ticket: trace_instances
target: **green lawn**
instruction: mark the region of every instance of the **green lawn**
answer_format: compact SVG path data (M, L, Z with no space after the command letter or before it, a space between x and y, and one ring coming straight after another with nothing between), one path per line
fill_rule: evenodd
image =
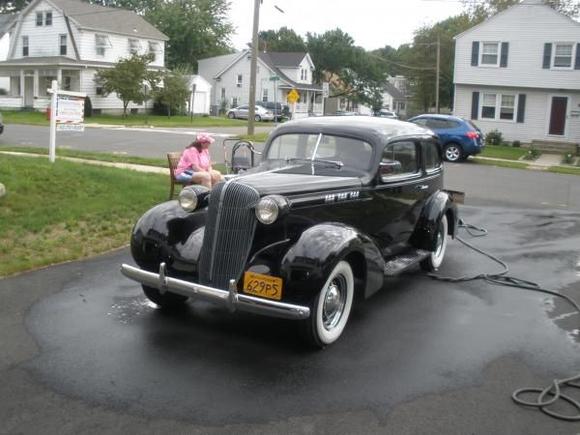
M251 141L255 143L264 143L270 134L267 132L260 132L262 133L258 133L251 135L239 135L238 137L243 140L247 140Z
M528 169L528 164L526 163L506 161L490 160L480 159L476 157L476 158L470 160L465 163L470 163L472 162L478 164L489 165L493 166L510 168L515 169Z
M528 153L528 149L509 147L511 146L505 146L487 145L483 150L480 155L483 157L498 158L510 160L517 160Z
M193 122L189 116L174 116L170 117L153 115L146 116L142 114L133 114L126 117L111 115L95 115L85 119L85 123L91 123L115 125L140 126L148 125L158 127L228 127L243 126L247 125L247 121L237 120L233 120L223 117L216 117L194 116ZM15 111L2 111L5 124L50 125L44 112Z
M59 160L53 165L46 160L3 155L0 159L0 180L6 187L7 193L0 201L0 276L7 275L50 264L89 256L128 244L132 226L141 214L156 203L166 200L168 191L167 176L80 164Z
M573 166L567 167L557 166L553 166L548 169L551 172L562 174L576 175L580 175L580 167L571 167Z

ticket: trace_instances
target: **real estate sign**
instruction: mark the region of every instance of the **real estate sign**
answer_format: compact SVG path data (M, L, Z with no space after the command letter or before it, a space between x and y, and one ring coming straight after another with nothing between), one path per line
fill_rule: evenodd
M84 98L70 95L60 95L59 93L57 100L56 121L58 131L84 131Z

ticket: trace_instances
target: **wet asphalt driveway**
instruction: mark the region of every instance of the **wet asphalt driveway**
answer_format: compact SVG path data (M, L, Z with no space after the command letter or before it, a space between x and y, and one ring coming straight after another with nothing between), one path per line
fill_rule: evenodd
M580 371L580 319L564 302L542 294L477 282L453 284L434 281L415 270L391 281L381 293L357 306L341 341L321 352L304 350L292 321L275 320L243 314L233 314L204 303L192 303L178 315L166 315L145 300L138 285L120 276L118 265L131 259L126 249L89 260L57 266L0 281L0 404L0 433L124 433L185 431L189 433L520 433L532 434L579 433L580 424L555 421L535 410L522 409L511 402L510 393L518 387L546 385L554 377L565 377ZM514 275L543 284L580 300L580 212L465 205L461 212L467 221L488 228L490 235L473 242L507 260ZM496 270L496 265L452 241L441 275L463 275Z

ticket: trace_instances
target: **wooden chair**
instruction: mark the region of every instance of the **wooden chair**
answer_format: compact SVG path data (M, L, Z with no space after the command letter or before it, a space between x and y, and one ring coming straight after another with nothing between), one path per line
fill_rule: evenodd
M170 174L170 187L169 200L173 199L174 194L175 184L183 186L188 183L181 183L175 179L175 171L179 162L181 156L181 152L171 152L167 154L168 163Z

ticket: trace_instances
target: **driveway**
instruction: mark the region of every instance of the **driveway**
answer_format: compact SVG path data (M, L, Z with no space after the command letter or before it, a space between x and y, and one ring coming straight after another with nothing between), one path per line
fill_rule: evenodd
M323 351L305 351L297 335L294 322L230 313L204 303L194 302L176 316L163 314L144 298L138 285L117 272L121 262L131 262L127 248L92 259L56 266L0 281L0 380L0 419L3 433L247 433L251 434L292 433L364 434L469 433L560 434L577 432L571 423L553 420L540 412L515 406L509 398L513 390L526 386L545 386L553 379L577 373L580 347L579 319L564 302L542 294L477 282L454 284L433 281L416 269L392 281L379 294L357 306L341 341ZM474 202L461 208L465 221L488 228L491 234L474 242L509 262L512 273L580 299L580 211L515 208ZM496 270L494 265L455 242L451 242L441 275L467 275Z

